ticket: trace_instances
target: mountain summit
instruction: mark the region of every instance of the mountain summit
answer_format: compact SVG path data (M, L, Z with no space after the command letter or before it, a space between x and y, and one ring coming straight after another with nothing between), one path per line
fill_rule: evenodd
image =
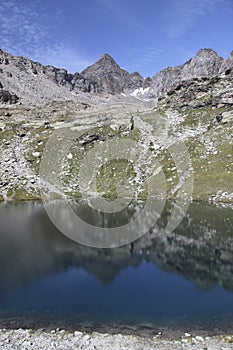
M95 87L95 92L100 93L105 93L118 94L123 92L126 90L133 90L140 87L144 86L144 79L139 73L135 74L135 73L131 74L125 70L121 68L109 54L103 54L98 61L81 72L82 76L93 83Z
M97 62L96 61L93 65L89 66L82 71L81 74L82 75L87 75L93 73L97 70L98 71L100 71L104 69L105 72L119 71L119 69L121 69L115 61L110 55L106 53L107 54L102 55Z
M205 48L199 50L197 54L192 58L183 64L179 66L173 67L169 67L161 71L155 75L152 79L151 87L154 93L157 97L169 90L173 85L180 82L187 81L197 78L202 77L211 77L219 74L222 66L225 61L212 49Z

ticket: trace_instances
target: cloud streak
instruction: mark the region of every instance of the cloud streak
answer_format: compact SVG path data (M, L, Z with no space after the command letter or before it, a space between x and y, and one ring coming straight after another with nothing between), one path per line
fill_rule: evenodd
M34 53L34 59L44 64L51 64L57 67L69 69L67 70L72 73L76 72L80 72L90 65L94 63L94 60L88 59L77 53L77 51L70 44L62 43L58 43L55 48L54 45L40 49Z
M128 55L132 57L132 68L138 70L141 74L145 68L149 66L151 70L153 75L157 73L162 69L167 68L169 65L174 66L182 64L189 59L193 57L196 53L181 46L176 44L170 45L161 44L157 43L157 46L147 46L143 47L141 51L137 51L136 49L129 50ZM174 64L172 64L172 58L174 52L179 55L179 60ZM161 61L167 62L162 67ZM160 65L160 69L156 68Z
M164 31L166 35L170 38L176 38L183 35L193 27L195 23L198 18L205 15L210 14L210 15L217 11L221 11L222 8L226 8L230 11L233 11L233 4L231 0L189 0L191 1L183 0L180 0L173 2L166 15L164 19Z
M99 5L106 9L109 17L119 23L127 26L133 28L138 31L144 31L144 28L138 19L133 16L131 12L128 11L119 4L119 2L112 0L95 0Z
M22 0L19 2L16 0L8 0L0 3L0 21L1 43L1 47L5 50L15 55L22 55L27 56L35 61L39 61L44 64L50 64L58 67L66 65L66 68L71 72L79 71L83 70L86 66L91 64L92 60L86 58L81 55L77 51L72 45L54 40L50 35L50 29L58 23L61 18L61 14L57 11L53 9L53 16L51 18L49 9L45 2L42 8L40 1L36 0L32 1Z
M140 50L136 50L135 48L129 49L127 53L128 56L132 57L132 61L131 66L132 68L137 70L141 73L143 70L143 68L149 65L153 67L153 64L155 67L157 63L161 60L161 55L162 57L165 53L167 49L164 45L161 45L157 44L158 46L153 45L149 46L141 47ZM154 72L155 74L155 69Z

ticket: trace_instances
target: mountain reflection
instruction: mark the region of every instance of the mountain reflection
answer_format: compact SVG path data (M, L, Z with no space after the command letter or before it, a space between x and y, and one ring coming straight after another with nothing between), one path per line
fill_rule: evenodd
M149 233L131 244L122 247L111 249L102 249L92 248L75 243L58 231L50 221L41 203L10 203L0 205L0 293L3 294L6 290L20 286L34 279L65 271L71 267L84 269L96 277L104 284L110 284L120 272L130 266L138 267L142 262L150 262L163 270L179 274L191 281L198 287L202 289L209 289L218 284L233 292L233 224L231 208L221 208L201 203L196 203L191 205L186 216L175 232L167 234L164 229L173 204L168 202L158 223L159 229L151 229ZM80 207L84 217L92 215L84 207ZM132 213L122 214L122 222L126 222ZM118 216L117 223L121 221ZM130 208L134 212L136 208ZM101 218L105 223L106 219Z

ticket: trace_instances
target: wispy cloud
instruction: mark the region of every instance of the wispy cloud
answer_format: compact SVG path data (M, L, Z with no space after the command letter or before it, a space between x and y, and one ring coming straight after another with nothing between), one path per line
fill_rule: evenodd
M132 63L131 65L133 69L139 70L139 72L143 70L143 68L149 64L152 65L156 65L157 62L161 60L161 56L163 56L167 50L167 48L158 44L158 46L149 46L141 47L140 50L133 49L129 49L127 53L128 55L132 57Z
M192 51L179 45L172 44L170 45L161 44L157 43L157 46L147 46L142 48L142 50L137 52L134 48L131 53L130 49L128 53L132 58L131 68L137 70L142 73L148 70L148 66L152 76L161 70L169 66L181 65L186 61L193 57L197 53L194 51ZM174 51L179 59L175 61L173 55Z
M127 11L126 7L121 6L117 0L95 0L99 5L106 9L109 17L113 20L119 23L135 29L135 30L144 31L144 28L141 23L137 18L133 16L132 11Z
M50 35L51 30L61 19L61 14L53 8L52 15L49 2L43 2L43 6L41 6L41 1L35 0L34 1L24 0L19 1L15 0L8 0L0 2L0 23L1 41L0 46L5 50L16 55L23 55L40 62L44 64L51 64L59 67L62 66L71 72L83 70L86 66L91 64L92 60L86 58L79 54L75 48L70 44L59 42Z
M230 11L233 11L233 4L232 0L178 0L173 2L171 7L168 10L165 16L164 21L164 31L167 36L171 38L175 38L180 36L184 34L192 28L198 18L208 14L212 14L217 11L221 11L222 8L226 8Z
M57 67L65 68L72 73L76 72L80 72L90 65L94 63L94 60L88 59L81 55L77 53L77 51L69 44L64 43L60 43L55 46L54 44L48 47L42 48L42 47L38 50L35 51L34 55L34 59L44 64L51 64Z

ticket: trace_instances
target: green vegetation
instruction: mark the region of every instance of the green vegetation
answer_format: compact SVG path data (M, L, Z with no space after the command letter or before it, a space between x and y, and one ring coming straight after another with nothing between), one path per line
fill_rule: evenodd
M131 187L130 182L132 184L134 179L136 175L133 168L133 164L128 161L124 159L120 159L118 160L112 160L105 164L101 166L99 173L96 180L97 186L97 192L103 193L103 197L108 198L112 200L118 197L117 189L117 185L123 184L125 191L121 192L122 197L128 197L127 189L130 192ZM133 187L135 188L135 184Z
M99 123L99 127L91 127L73 142L70 149L71 157L66 157L62 165L62 169L58 169L59 175L62 182L64 193L70 197L79 198L81 194L78 181L80 167L85 159L87 153L98 145L112 139L118 138L135 141L143 147L146 147L146 156L140 160L140 166L142 184L135 180L137 175L132 160L120 159L112 161L101 160L99 171L95 180L97 191L105 198L112 200L117 197L120 184L124 183L126 191L119 194L123 196L128 196L128 191L137 193L139 198L146 198L148 193L147 187L143 185L143 180L152 175L150 171L151 164L149 158L155 157L157 163L161 166L166 180L167 196L171 197L174 189L179 182L180 176L177 172L176 164L169 151L168 140L180 141L186 145L192 164L194 177L193 200L218 201L226 202L232 201L233 185L233 155L232 118L225 123L217 123L215 119L216 115L222 112L231 111L230 107L213 108L208 107L171 111L161 106L157 109L144 111L127 110L127 106L111 106L108 113L98 113L82 111L80 116L75 117L75 110L69 112L59 112L59 108L65 108L65 104L57 107L50 106L50 112L46 114L46 118L52 118L54 109L56 109L54 119L45 125L43 121L32 126L20 120L17 125L15 121L7 124L7 128L0 132L0 145L3 151L8 149L10 158L11 146L13 140L22 146L22 154L27 165L33 174L39 174L41 158L47 141L54 131L54 125L59 122L59 127L74 126L79 128L79 121L82 129L87 125L91 126ZM39 189L29 184L25 173L18 177L9 178L9 185L6 193L0 192L0 201L5 197L22 200L35 199L39 198ZM130 118L133 114L135 123L134 129L130 130ZM19 136L24 131L27 137Z
M41 199L40 198L40 197L32 193L27 192L24 188L16 188L15 192L13 194L13 199L19 201L37 200Z

